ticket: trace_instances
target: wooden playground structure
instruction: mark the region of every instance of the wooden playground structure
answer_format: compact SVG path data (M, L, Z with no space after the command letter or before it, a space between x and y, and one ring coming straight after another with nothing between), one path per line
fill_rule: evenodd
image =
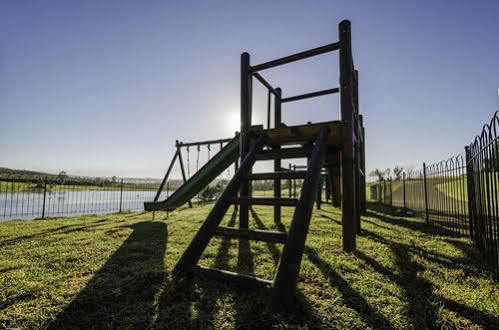
M251 65L249 53L241 54L241 129L239 134L222 149L214 158L219 157L217 168L209 162L202 169L206 174L191 183L185 177L180 150L181 146L177 143L177 151L154 201L145 204L146 211L169 210L181 203L185 203L192 198L191 194L221 170L235 163L235 174L186 249L175 267L174 272L176 278L191 274L200 274L207 277L240 283L246 286L255 286L271 288L270 307L276 311L288 311L293 309L297 281L314 202L320 202L323 178L327 178L326 195L331 196L332 204L342 209L342 242L344 251L351 252L356 249L356 235L361 229L360 216L365 209L365 152L363 118L359 113L358 88L358 73L354 67L351 48L351 29L349 21L341 21L338 30L339 41L320 47L257 65ZM198 265L199 259L213 236L218 236L271 242L284 244L273 281ZM271 86L260 73L264 70L334 51L339 51L340 87L291 97L282 97L282 90ZM282 106L286 103L339 92L340 100L340 120L294 126L287 126L282 119ZM287 232L249 229L249 212L252 205L264 205L273 206L274 223L281 224L281 207L295 207L293 217ZM176 158L180 160L185 186L191 185L189 194L177 194L175 203L158 200ZM252 91L253 77L268 89L267 128L252 125ZM274 198L252 197L251 182L256 180L274 180ZM289 198L281 197L281 180L291 180L304 179L299 198L291 198L291 185ZM219 226L231 204L239 207L239 228ZM259 173L251 172L256 161L273 160L273 172ZM307 158L307 166L283 169L281 160ZM270 128L270 115L271 95L274 101L274 127ZM237 167L237 157L241 160Z

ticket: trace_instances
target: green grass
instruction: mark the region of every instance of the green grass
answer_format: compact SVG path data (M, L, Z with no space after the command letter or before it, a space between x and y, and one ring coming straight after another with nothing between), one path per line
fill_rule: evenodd
M466 202L467 200L467 176L460 176L460 177L449 180L445 182L435 184L435 188L440 192L448 196L458 200ZM481 173L480 180L481 180L482 188L486 190L490 189L490 194L495 196L499 196L499 192L494 191L498 189L497 184L499 181L499 172L490 172L488 173Z
M457 200L467 202L467 180L466 176L461 176L461 177L446 181L447 182L439 183L435 184L436 190L442 193L447 196L448 196Z
M299 278L296 312L291 315L276 315L266 312L267 296L265 291L243 289L231 284L195 278L173 283L171 275L172 268L213 205L209 204L191 209L182 209L168 214L156 212L154 221L151 213L139 214L134 213L25 221L0 222L0 327L39 328L209 328L306 327L311 328L473 328L499 328L499 285L493 281L489 272L482 269L483 265L468 239L457 237L425 224L422 219L405 216L397 212L372 206L363 220L363 233L357 238L357 253L348 254L341 251L340 210L327 206L321 211L314 211ZM212 240L200 263L272 279L282 246L270 243L216 238ZM271 208L257 207L251 222L255 227L277 229L271 220ZM234 225L236 221L231 208L223 224ZM284 208L284 226L288 226L292 209Z

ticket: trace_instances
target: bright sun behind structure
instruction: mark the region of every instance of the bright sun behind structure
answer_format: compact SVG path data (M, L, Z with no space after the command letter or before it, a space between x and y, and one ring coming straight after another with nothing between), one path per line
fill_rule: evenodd
M225 118L225 123L227 130L233 133L240 130L240 121L239 112L233 112L235 111L228 113Z

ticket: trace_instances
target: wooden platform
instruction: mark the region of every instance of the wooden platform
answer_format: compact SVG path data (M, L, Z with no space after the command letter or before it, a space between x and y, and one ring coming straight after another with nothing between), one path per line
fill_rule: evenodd
M292 126L284 126L277 128L258 131L254 133L259 136L266 136L269 140L278 142L281 145L295 145L315 139L319 134L321 128L325 126L329 127L329 134L327 142L327 146L334 146L339 148L341 145L341 128L342 126L341 121L330 121L324 122L302 125Z

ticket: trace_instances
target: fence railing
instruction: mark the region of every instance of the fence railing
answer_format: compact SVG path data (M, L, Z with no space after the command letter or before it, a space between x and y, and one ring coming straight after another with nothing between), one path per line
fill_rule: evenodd
M24 177L6 178L0 176L0 221L15 219L30 219L89 214L105 214L130 211L144 211L144 201L154 200L161 182L144 182L127 179L103 180L86 178L70 177L63 180L53 177L28 178ZM216 200L221 192L220 189L206 189L193 198L193 202L204 202ZM180 179L173 179L165 182L164 188L158 199L166 199L182 184ZM270 194L269 187L269 182L261 182L253 188L260 195ZM283 189L283 194L292 191L285 183ZM217 179L217 183L227 184L223 179Z
M477 136L473 142L465 148L467 169L468 176L466 182L470 198L469 197L468 206L470 214L470 224L471 236L476 246L486 258L494 269L499 279L499 176L499 146L498 142L499 136L499 123L498 112L496 112L490 122L483 126L481 134Z
M427 166L423 163L423 169L404 172L399 180L391 179L371 184L371 199L381 203L412 210L422 214L426 220L440 225L457 234L469 235L468 206L467 208L466 169L465 162L462 156L457 156L444 161Z
M30 219L85 214L102 214L129 211L142 211L144 201L153 199L159 185L155 183L133 183L120 179L113 182L100 185L88 180L69 179L61 180L49 178L0 178L0 221L12 219ZM168 190L164 192L164 198L169 194Z
M490 123L484 125L481 134L476 137L472 144L465 147L465 156L460 155L428 166L424 163L422 169L404 173L400 180L387 180L371 184L370 189L371 199L380 203L404 208L419 212L425 217L426 221L441 225L456 234L468 236L473 240L476 247L483 255L494 272L496 280L499 280L499 115L496 111Z

